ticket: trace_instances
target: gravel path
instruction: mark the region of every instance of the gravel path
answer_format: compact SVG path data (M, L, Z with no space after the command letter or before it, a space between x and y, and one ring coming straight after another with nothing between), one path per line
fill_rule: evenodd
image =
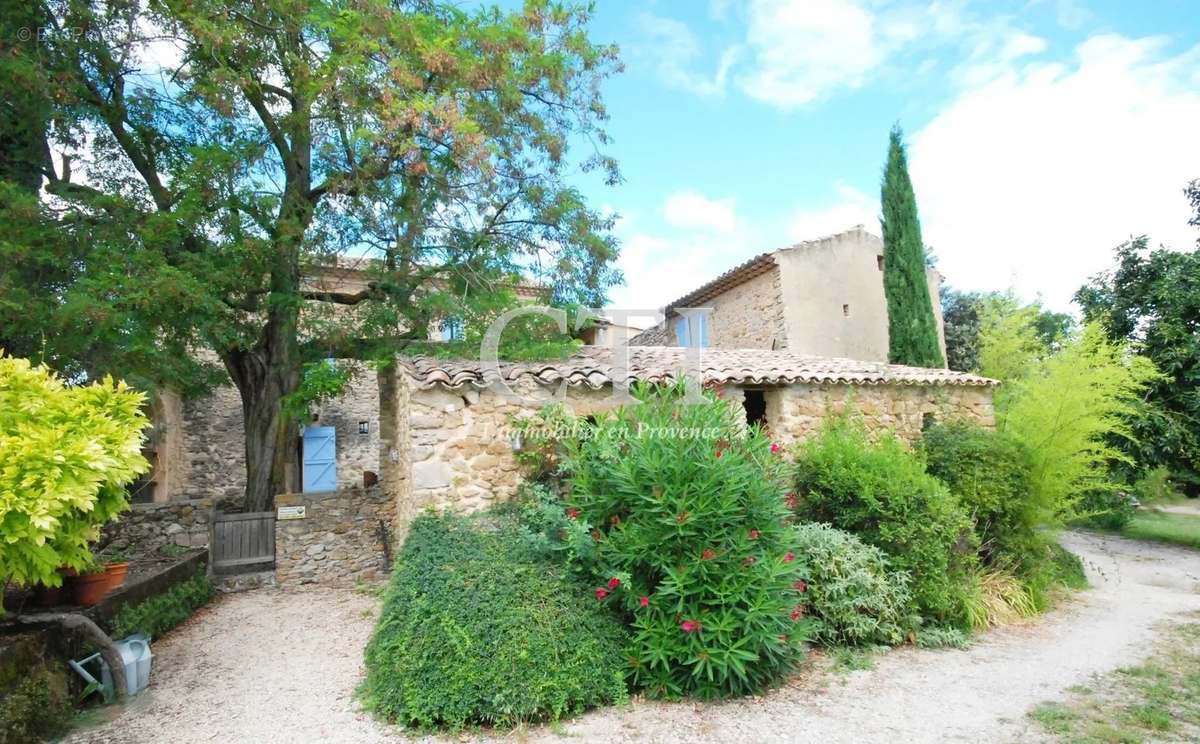
M924 651L906 647L877 657L874 669L844 674L810 670L765 698L709 705L638 702L623 708L595 712L558 727L537 727L508 734L502 740L525 742L601 741L612 742L837 742L1030 741L1039 735L1024 717L1029 708L1098 673L1142 660L1158 623L1200 609L1200 552L1094 534L1074 533L1063 536L1064 544L1085 559L1094 586L1051 614L988 634L966 651ZM223 598L157 645L153 686L105 725L76 733L73 742L372 742L395 741L399 734L356 711L352 695L361 671L361 651L372 626L375 599L356 593L319 590L286 592L266 590Z

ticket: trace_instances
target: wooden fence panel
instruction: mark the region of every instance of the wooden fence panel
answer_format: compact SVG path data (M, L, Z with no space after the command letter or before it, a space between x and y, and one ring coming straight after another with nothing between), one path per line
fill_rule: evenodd
M227 514L217 512L213 515L210 545L212 568L215 574L268 570L274 567L275 557L275 512Z

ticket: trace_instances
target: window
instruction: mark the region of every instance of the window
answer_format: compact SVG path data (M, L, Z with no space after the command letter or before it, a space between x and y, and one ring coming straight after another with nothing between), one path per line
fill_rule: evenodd
M884 269L884 256L880 254L881 255L877 255L877 264L878 270L883 271Z
M844 317L850 317L850 304L843 304L842 309Z
M358 421L358 433L361 435L369 434L370 428L369 421Z
M465 336L464 325L462 319L451 317L442 320L439 326L439 340L444 341L461 341Z
M708 347L707 315L696 313L688 316L678 317L675 322L675 332L677 345L683 347L699 347L704 348Z
M751 426L758 425L764 427L766 426L766 409L765 392L762 390L744 390L743 405L745 411L747 424Z

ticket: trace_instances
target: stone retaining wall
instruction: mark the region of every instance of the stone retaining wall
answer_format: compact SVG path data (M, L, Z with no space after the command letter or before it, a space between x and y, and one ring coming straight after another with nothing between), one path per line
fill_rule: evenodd
M819 431L824 422L831 416L848 412L860 418L869 430L876 432L888 430L911 443L918 440L925 424L930 421L963 420L986 427L995 426L991 388L974 386L894 385L816 385L808 384L766 389L767 424L774 438L786 445L804 439Z
M146 504L134 504L114 522L104 527L104 536L108 545L117 550L125 550L133 547L148 552L156 550L163 545L173 545L195 548L207 547L209 542L209 527L213 505L213 498L203 498L182 501Z
M385 578L384 554L379 525L381 520L391 531L395 505L381 488L347 489L325 493L284 494L276 497L276 507L305 507L305 518L276 520L276 580L280 586L315 583L349 585L357 581L373 581Z

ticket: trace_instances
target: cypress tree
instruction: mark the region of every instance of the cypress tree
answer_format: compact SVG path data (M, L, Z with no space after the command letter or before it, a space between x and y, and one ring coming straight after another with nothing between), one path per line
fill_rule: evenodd
M940 349L936 323L926 275L925 253L914 193L908 172L906 154L901 130L898 124L891 129L888 157L881 188L882 226L884 245L884 288L887 301L889 321L889 359L891 363L927 367L944 367L944 359Z

